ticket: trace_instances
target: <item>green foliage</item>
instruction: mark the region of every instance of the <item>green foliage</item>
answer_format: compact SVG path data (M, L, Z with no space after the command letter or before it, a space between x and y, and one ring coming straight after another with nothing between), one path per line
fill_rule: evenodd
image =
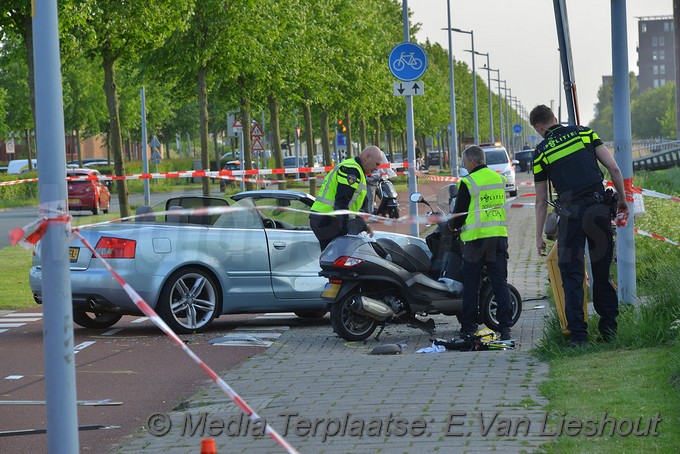
M27 200L37 200L38 194L38 182L30 182L26 183L0 186L0 206L6 207L13 206L20 206L25 205ZM19 175L14 175L0 174L0 181L14 181L18 179ZM26 179L37 178L39 172L35 171L34 172L22 174L19 178Z

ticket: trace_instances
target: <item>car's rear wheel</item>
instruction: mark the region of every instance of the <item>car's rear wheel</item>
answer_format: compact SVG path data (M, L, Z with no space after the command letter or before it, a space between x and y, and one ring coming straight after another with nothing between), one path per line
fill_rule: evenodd
M219 306L218 288L213 279L206 271L191 267L178 270L172 274L166 282L161 292L156 309L161 318L177 333L186 334L200 331L211 324L218 312Z
M105 312L89 312L82 310L73 310L73 321L80 326L87 328L96 329L107 328L114 325L116 323L122 318L121 314Z
M95 198L95 204L92 210L94 216L95 215L99 215L100 213L100 203L99 198Z
M325 316L327 312L326 310L296 310L298 311L294 311L295 315L300 318L305 319L314 319L321 318Z

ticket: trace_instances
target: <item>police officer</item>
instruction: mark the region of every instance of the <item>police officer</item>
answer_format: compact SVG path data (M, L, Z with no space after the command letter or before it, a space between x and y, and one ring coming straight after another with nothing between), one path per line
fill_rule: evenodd
M628 212L622 175L612 155L595 132L584 126L564 126L559 124L550 108L541 104L530 112L530 123L543 139L534 152L533 164L536 195L536 247L540 255L544 255L546 246L543 237L543 227L547 213L548 198L547 179L556 189L558 205L564 208L560 217L558 237L558 262L565 295L565 313L572 346L581 346L587 343L587 327L582 307L584 297L583 288L585 243L587 238L592 270L592 292L595 311L600 315L599 330L603 340L611 340L617 330L618 301L616 292L610 281L610 270L613 254L613 239L611 223L611 192L607 193L603 186L603 175L597 162L607 168L619 197L616 209L627 218Z
M507 181L504 177L488 168L484 151L477 144L466 148L462 154L462 164L469 174L460 180L452 219L448 223L449 231L454 232L460 231L460 238L464 242L463 255L463 312L457 316L461 326L461 338L471 337L477 330L477 315L479 303L479 293L482 267L486 266L495 296L497 307L497 317L502 340L511 340L512 311L507 279L508 240L507 235L505 204L505 189Z
M358 157L350 158L343 161L330 172L326 176L314 203L311 208L311 212L322 213L328 213L338 210L360 211L364 203L367 193L366 187L367 183L366 177L379 167L384 153L376 146L369 146L362 151ZM325 215L311 213L310 218L310 225L318 240L323 251L334 238L347 234L350 221L350 215ZM361 218L357 218L354 222L361 224L360 230L370 230L370 228Z

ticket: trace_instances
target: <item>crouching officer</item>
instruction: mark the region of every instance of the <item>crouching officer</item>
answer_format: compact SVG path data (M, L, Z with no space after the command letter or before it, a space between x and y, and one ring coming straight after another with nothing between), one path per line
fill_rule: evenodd
M350 215L326 215L320 213L328 213L338 210L360 211L367 196L367 184L366 175L369 175L378 168L381 163L383 154L377 146L369 146L362 151L358 157L350 158L343 161L330 172L325 177L315 201L311 208L310 225L319 242L322 252L334 238L347 234L350 221ZM370 228L360 217L353 221L363 225L357 231L366 230L370 232Z
M460 230L460 238L464 242L463 255L463 312L458 315L462 337L472 336L477 330L477 318L482 267L486 266L497 305L497 318L502 340L510 340L512 321L510 294L507 281L508 239L506 223L505 202L506 178L486 167L486 157L484 152L479 146L473 145L466 148L462 154L462 163L469 174L460 180L458 193L452 217L447 226L451 232Z

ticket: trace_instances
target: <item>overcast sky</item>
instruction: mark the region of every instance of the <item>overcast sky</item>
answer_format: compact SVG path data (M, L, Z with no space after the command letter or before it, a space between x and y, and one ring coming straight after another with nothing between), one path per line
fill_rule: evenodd
M507 86L529 112L537 103L549 105L553 99L556 111L561 89L558 45L553 4L553 0L451 0L451 25L455 28L474 31L475 51L490 54L490 68L500 69L501 80L506 80ZM593 119L598 90L602 83L602 76L612 74L611 45L611 0L566 0L581 124L587 124ZM421 23L421 32L416 36L420 43L428 38L448 50L448 33L443 28L447 27L447 0L408 0L408 8L414 12L412 22ZM626 5L629 60L629 71L637 72L638 16L673 16L672 0L627 0ZM465 61L471 68L471 53L463 51L471 48L470 34L453 32L454 58ZM486 56L476 56L475 66L480 69L486 62ZM488 100L480 100L479 109L488 109ZM481 77L486 80L486 70L477 70ZM496 83L492 81L492 91L497 92ZM567 112L563 107L563 120ZM492 71L492 80L497 74Z

